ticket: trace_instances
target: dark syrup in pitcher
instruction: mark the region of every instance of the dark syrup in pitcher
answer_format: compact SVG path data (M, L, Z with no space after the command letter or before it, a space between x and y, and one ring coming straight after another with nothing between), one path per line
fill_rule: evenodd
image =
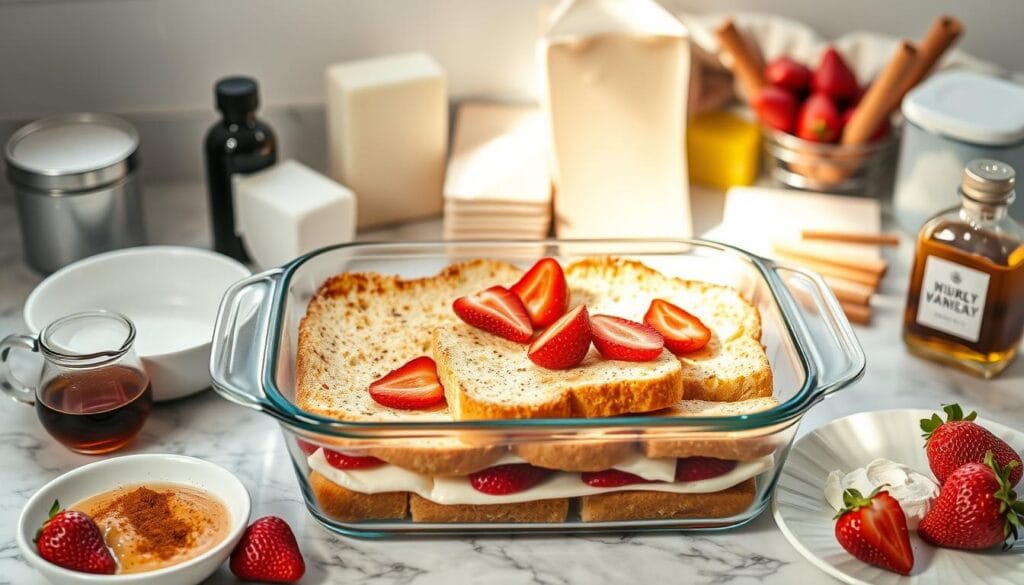
M147 376L134 368L122 366L112 366L98 369L64 373L47 382L38 393L35 405L39 420L50 434L68 448L82 453L99 454L113 451L125 445L140 431L152 407L152 392Z

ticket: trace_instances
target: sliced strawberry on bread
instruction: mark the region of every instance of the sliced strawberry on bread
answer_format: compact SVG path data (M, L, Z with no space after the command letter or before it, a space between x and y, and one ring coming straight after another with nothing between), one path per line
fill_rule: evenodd
M620 470L614 469L609 469L604 471L592 472L585 472L581 473L581 480L589 486L601 488L613 488L646 483L652 483L652 480L648 480L635 474Z
M644 323L654 328L663 336L665 347L674 354L681 355L697 351L706 346L711 337L711 332L697 317L677 306L663 299L654 299L644 316Z
M605 359L638 362L646 362L656 359L662 352L664 345L664 340L661 334L651 326L622 318L608 315L595 315L590 319L594 345Z
M477 491L490 495L505 495L517 493L527 490L551 475L552 471L524 463L514 463L495 466L469 475L470 484Z
M567 311L569 300L569 288L561 266L554 258L544 258L534 264L520 280L510 287L511 292L517 295L525 307L534 328L543 328L552 324Z
M526 343L532 338L533 330L529 314L518 296L502 286L493 286L475 294L457 298L453 304L453 309L457 316L469 325L498 336L519 343Z
M531 344L528 350L528 356L531 361L539 366L550 369L567 369L577 366L582 362L589 350L592 338L588 313L585 306L581 305L564 315L539 335Z
M326 460L328 464L337 469L344 470L354 470L375 468L385 464L385 462L373 456L361 456L353 455L325 448L323 452Z
M369 392L374 401L384 406L404 410L428 409L441 405L445 400L444 390L438 378L434 360L426 356L421 356L407 363L370 384Z

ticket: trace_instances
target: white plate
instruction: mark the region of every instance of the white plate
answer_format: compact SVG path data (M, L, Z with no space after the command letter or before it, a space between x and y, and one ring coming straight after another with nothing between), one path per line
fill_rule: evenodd
M817 567L846 583L861 585L948 585L953 583L997 585L1019 585L1024 583L1024 542L1019 541L1012 551L967 552L933 547L911 532L915 563L911 577L905 577L859 561L844 550L834 538L834 511L824 499L823 488L828 473L836 468L846 472L865 465L875 458L886 458L906 465L933 479L923 445L919 420L942 410L886 410L855 414L832 422L799 439L791 450L777 485L773 501L773 513L779 528L794 547ZM1020 452L1024 449L1024 433L990 421L978 420L981 424Z

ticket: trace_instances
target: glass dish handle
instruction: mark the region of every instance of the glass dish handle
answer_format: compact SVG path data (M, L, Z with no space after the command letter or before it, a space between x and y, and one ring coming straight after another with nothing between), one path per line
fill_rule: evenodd
M866 363L866 357L858 340L836 297L819 274L784 263L770 262L773 270L792 294L791 306L783 303L782 308L791 323L802 323L807 329L805 338L816 342L806 349L814 364L818 378L817 389L825 397L851 384L863 375ZM798 311L803 319L791 319L790 311Z
M235 283L227 290L221 302L216 320L211 348L210 373L214 389L223 397L240 405L280 417L278 410L267 399L262 389L263 367L267 355L274 297L283 271L276 269L251 276Z

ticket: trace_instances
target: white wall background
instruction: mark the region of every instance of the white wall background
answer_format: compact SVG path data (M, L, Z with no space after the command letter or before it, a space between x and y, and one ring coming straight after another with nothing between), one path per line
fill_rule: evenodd
M530 100L535 91L533 42L537 31L537 10L546 0L0 0L0 142L23 121L55 113L86 110L120 113L139 126L143 136L143 167L149 179L197 178L200 167L199 146L204 129L213 119L212 82L226 73L246 73L261 80L265 115L279 131L283 153L319 167L323 164L322 71L328 63L394 52L426 50L442 64L449 76L452 97L483 96ZM672 11L770 11L804 21L827 37L862 28L919 39L935 15L948 11L965 21L967 32L961 46L978 56L1012 69L1024 69L1024 0L775 0L662 0Z

